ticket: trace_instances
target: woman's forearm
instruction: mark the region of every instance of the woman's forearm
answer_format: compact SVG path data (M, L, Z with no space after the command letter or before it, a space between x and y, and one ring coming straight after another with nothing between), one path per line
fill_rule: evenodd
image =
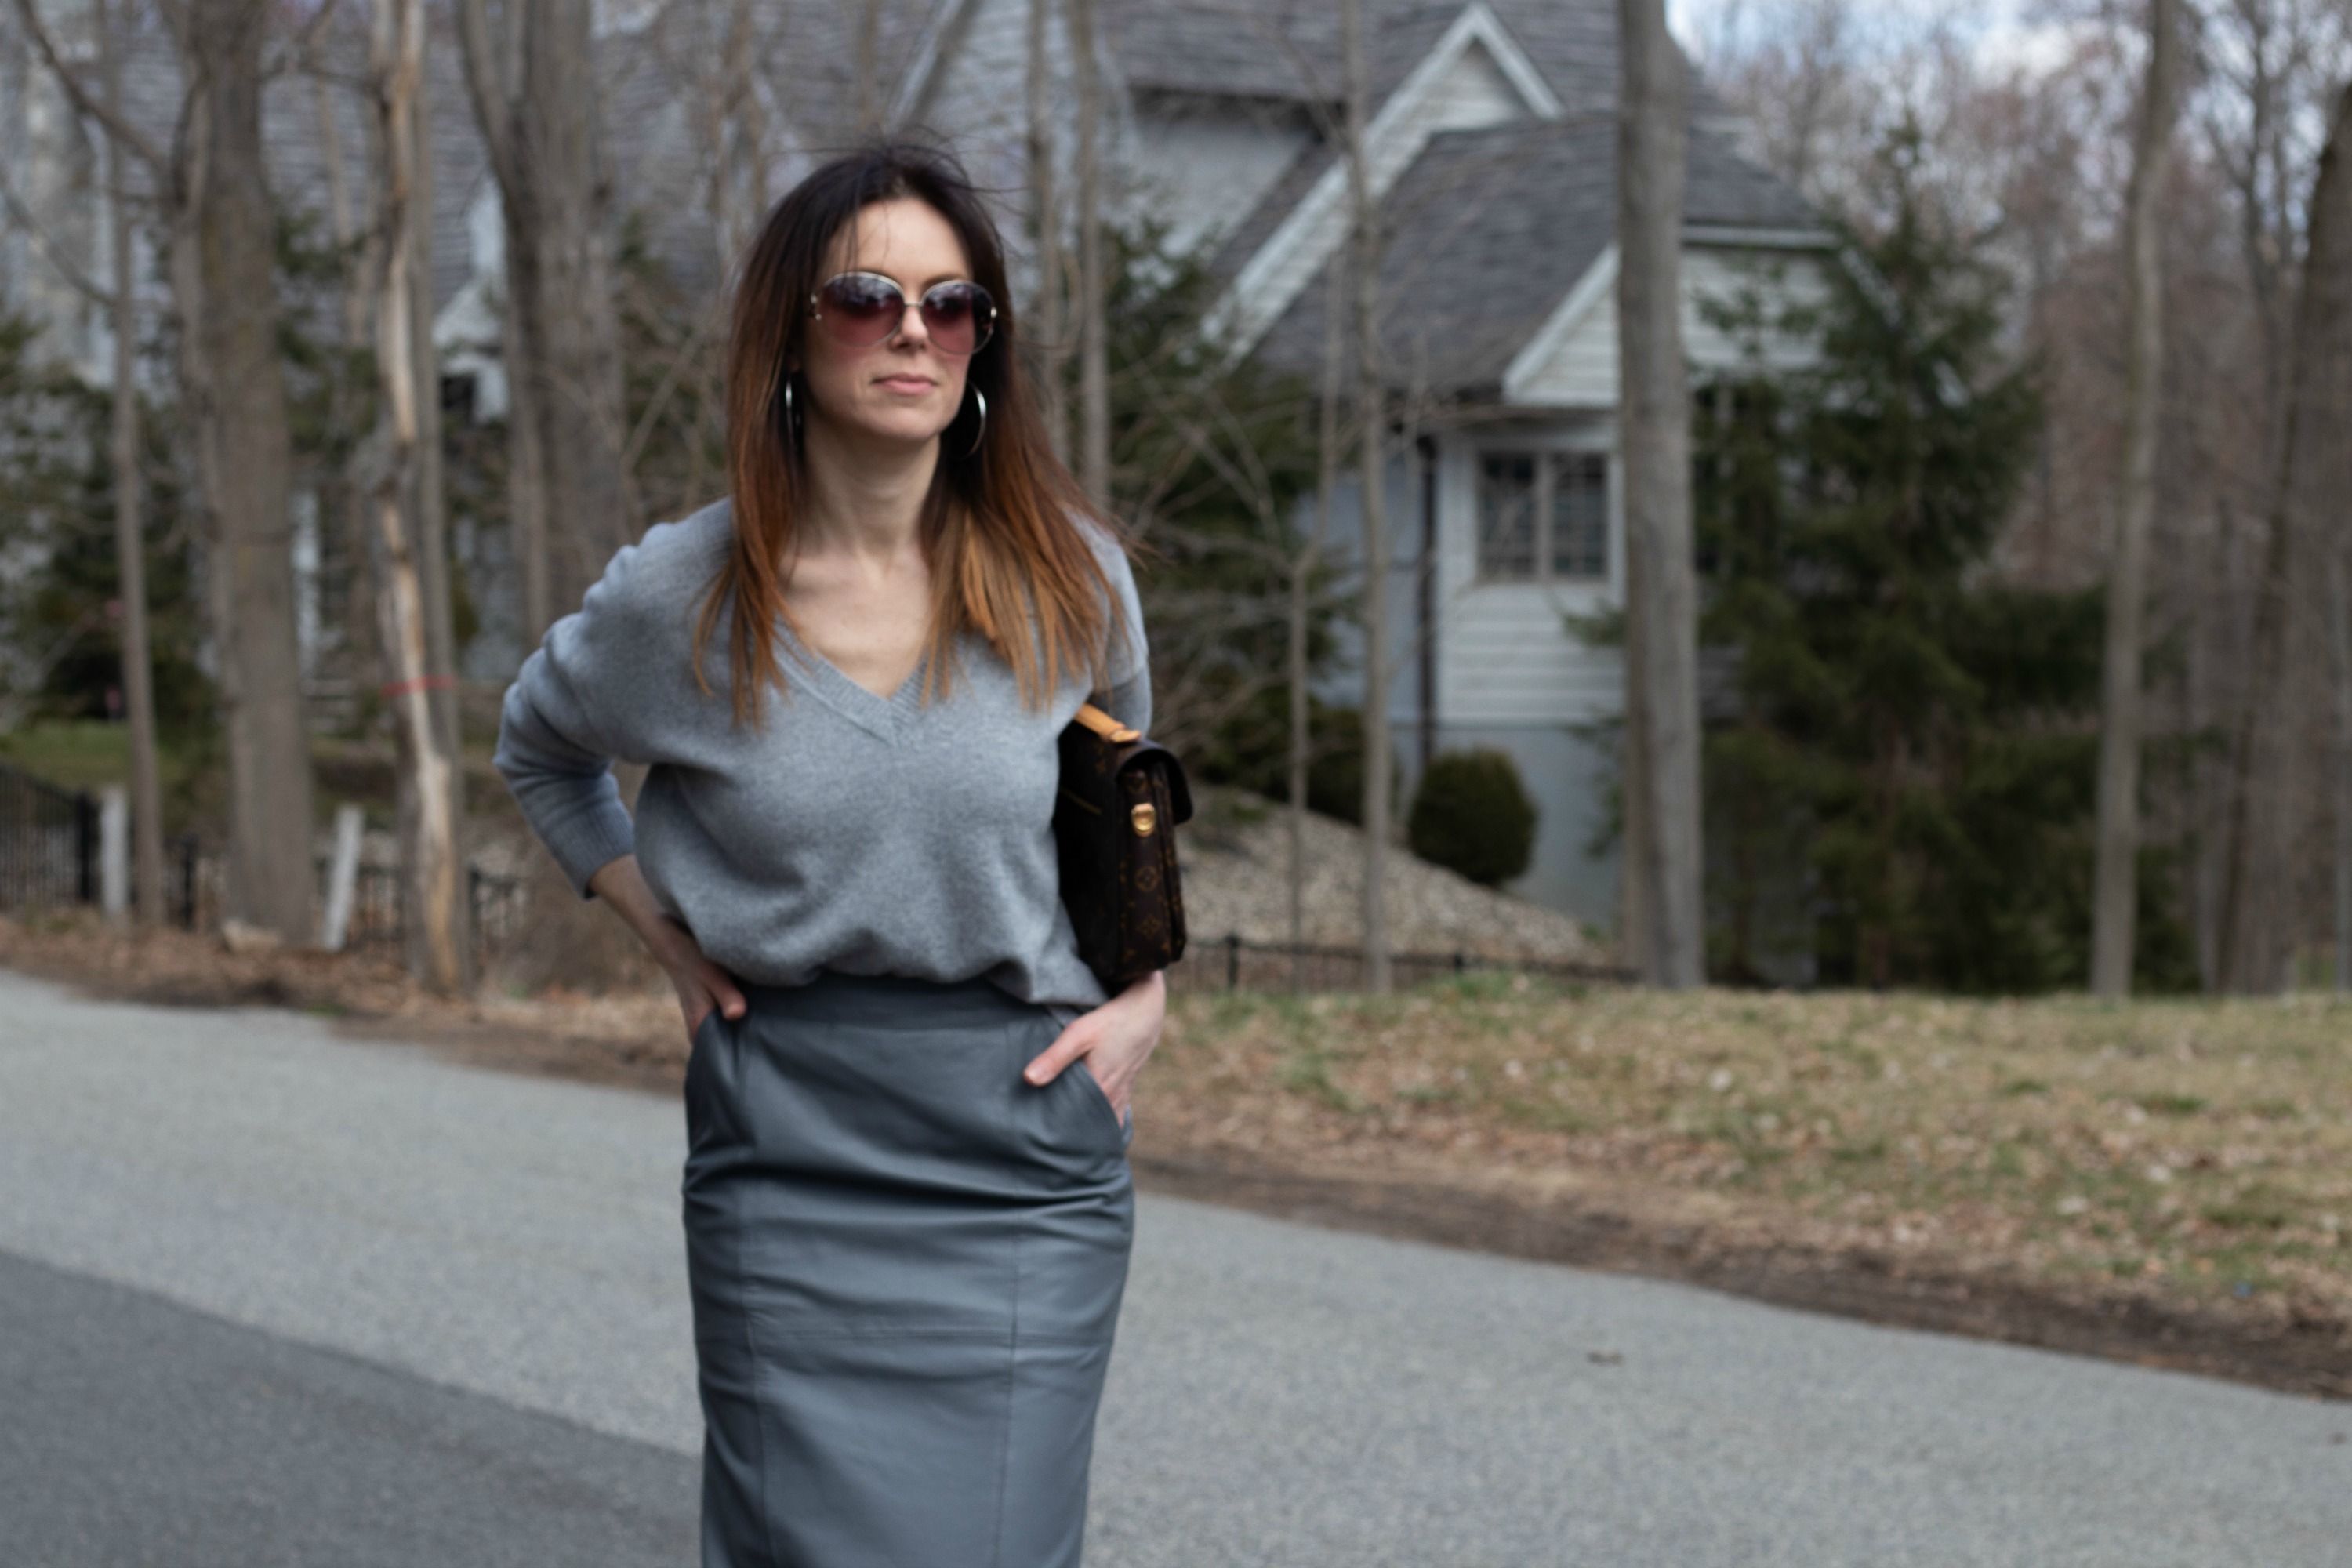
M702 953L692 933L664 909L646 880L633 853L608 861L590 877L588 887L626 923L673 982L689 1033L698 1025L706 1009L716 1006L729 1019L742 1016L746 1004L734 979Z
M588 890L605 901L657 959L664 959L667 935L679 929L668 919L644 877L634 853L614 858L589 878Z

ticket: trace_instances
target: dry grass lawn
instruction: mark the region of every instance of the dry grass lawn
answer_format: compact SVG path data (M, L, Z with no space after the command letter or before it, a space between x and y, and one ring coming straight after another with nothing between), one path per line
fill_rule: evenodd
M2021 1281L2086 1286L2308 1321L2352 1319L2352 1005L2317 998L2254 1002L1959 1001L1906 995L1559 992L1523 978L1486 977L1388 1000L1216 995L1182 997L1139 1098L1142 1112L1186 1146L1304 1162L1325 1170L1403 1169L1496 1188L1598 1198L1745 1238L1912 1256L1944 1271L1993 1271Z

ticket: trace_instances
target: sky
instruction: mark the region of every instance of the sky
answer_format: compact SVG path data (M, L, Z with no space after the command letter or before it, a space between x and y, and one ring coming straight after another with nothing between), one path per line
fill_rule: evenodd
M1994 67L2053 63L2061 58L2067 25L2035 19L2035 0L1856 0L1852 8L1858 26L1866 30L1882 31L1891 39L1927 32L1942 20L1971 42L1982 64ZM1670 24L1687 49L1702 58L1710 41L1728 27L1744 32L1764 25L1785 9L1790 0L1666 0Z

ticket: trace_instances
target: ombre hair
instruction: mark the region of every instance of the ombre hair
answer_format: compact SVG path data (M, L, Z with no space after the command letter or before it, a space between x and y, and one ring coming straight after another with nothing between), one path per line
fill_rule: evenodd
M923 695L927 701L951 689L957 639L975 632L1014 670L1024 706L1042 709L1066 680L1084 673L1101 682L1121 628L1109 584L1084 529L1098 525L1118 538L1053 452L1024 373L1000 238L977 191L950 156L920 145L885 142L843 155L813 172L774 206L745 258L733 311L727 391L733 542L703 603L694 636L694 668L706 693L705 654L721 610L733 605L729 637L734 722L760 726L762 689L772 681L784 691L777 621L797 631L782 596L807 489L803 454L789 423L783 388L810 326L810 300L826 279L835 243L868 205L908 197L932 207L959 237L974 280L997 304L994 336L967 362L967 401L946 431L922 519L922 540L934 581ZM969 393L986 397L984 426Z

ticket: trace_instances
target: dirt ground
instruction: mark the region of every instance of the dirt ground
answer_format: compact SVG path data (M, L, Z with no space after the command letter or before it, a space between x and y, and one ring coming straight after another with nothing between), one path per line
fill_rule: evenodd
M1492 975L1396 998L1183 996L1139 1094L1133 1162L1145 1188L1324 1224L1539 1259L1678 1279L1793 1307L2213 1374L2326 1397L2352 1394L2352 1008L2320 1003L1958 1002L1920 997L1564 991ZM179 1005L280 1005L329 1016L350 1037L415 1042L482 1066L674 1092L685 1065L684 1028L666 994L439 999L418 993L384 955L226 952L217 940L166 931L132 943L85 921L0 922L0 963L106 994Z

